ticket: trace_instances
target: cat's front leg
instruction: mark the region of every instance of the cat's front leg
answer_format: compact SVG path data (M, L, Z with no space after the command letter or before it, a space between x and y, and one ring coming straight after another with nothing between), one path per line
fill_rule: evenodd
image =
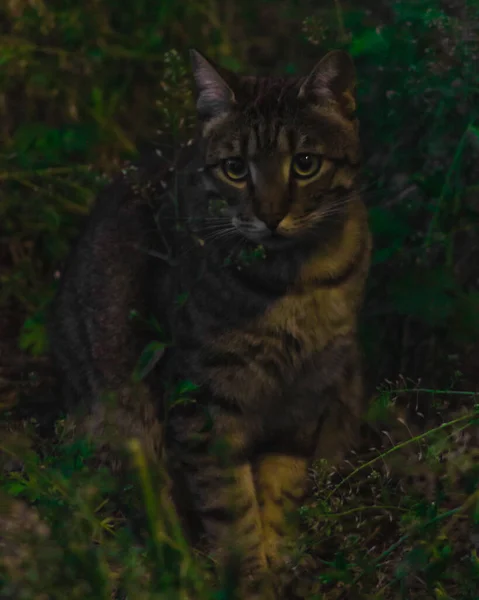
M276 573L284 568L287 555L287 544L291 541L298 526L298 510L308 490L308 468L311 461L305 457L278 453L262 456L255 467L255 473L263 530L266 557L271 570Z
M240 600L269 600L274 598L268 579L268 567L263 540L261 519L251 465L247 457L244 418L223 413L217 406L202 406L194 404L189 406L179 407L169 415L167 429L167 449L172 476L188 498L182 498L183 509L187 503L214 558L218 560L220 569L233 568L240 573Z

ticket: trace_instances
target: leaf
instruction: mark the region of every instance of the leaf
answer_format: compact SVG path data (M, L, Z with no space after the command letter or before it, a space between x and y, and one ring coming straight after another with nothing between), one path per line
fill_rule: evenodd
M471 125L468 128L469 139L474 149L479 151L479 128Z
M185 293L179 293L175 301L176 306L180 307L184 305L188 299L189 295L186 291Z
M152 331L154 331L161 336L165 336L165 332L163 327L159 322L156 317L152 316L151 316L148 321L150 327L151 327Z
M4 488L9 495L16 497L23 493L27 487L26 483L21 481L14 481L12 482L8 482L4 484Z
M221 66L223 66L228 69L234 72L240 71L242 67L241 63L233 57L229 56L222 56L220 62Z
M40 356L46 353L48 345L48 337L45 322L45 318L42 310L26 320L22 328L19 338L19 345L21 349L27 351L34 356Z
M87 154L89 150L99 138L99 132L97 127L93 124L82 123L81 125L71 125L63 129L61 133L63 149L66 154L82 153Z
M450 600L450 596L446 593L442 585L438 584L434 591L436 600Z
M181 382L180 383L176 391L177 395L183 396L196 391L199 389L199 386L189 380L185 380Z
M194 397L193 398L191 394L197 391L201 387L189 380L182 380L177 386L173 392L171 398L169 406L172 407L179 404L187 404L192 403L196 401Z
M164 354L166 345L163 343L156 341L152 341L144 348L137 363L133 376L133 380L136 382L143 380L153 369Z
M387 420L391 415L390 408L392 404L391 399L391 395L388 391L382 390L378 395L369 405L365 419L370 423L378 423Z
M351 43L349 50L350 54L355 57L370 54L382 54L388 50L389 44L378 29L369 29L360 35L354 37Z

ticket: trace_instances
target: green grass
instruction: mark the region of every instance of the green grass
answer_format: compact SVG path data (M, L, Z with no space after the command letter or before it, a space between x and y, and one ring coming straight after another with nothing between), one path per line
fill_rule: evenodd
M337 469L319 461L313 472L315 491L301 509L302 533L294 545L287 584L296 598L451 598L465 600L478 598L479 568L477 553L479 523L479 408L472 394L463 393L463 408L455 418L442 422L451 394L438 392L436 412L425 431L417 434L413 417L407 422L402 418L406 404L400 400L417 394L413 389L400 394L384 390L372 404L369 419L371 430L364 442L377 444L350 455ZM56 437L47 441L35 433L35 423L29 423L24 436L6 434L2 439L3 456L11 460L1 477L2 558L0 576L6 598L193 598L198 599L233 598L234 581L216 581L212 560L192 550L183 536L161 473L150 473L137 440L129 443L132 471L129 480L116 478L105 468L92 467L93 449L83 442L62 440L63 421L58 421ZM413 474L417 481L408 482L406 476ZM425 472L428 480L419 479Z

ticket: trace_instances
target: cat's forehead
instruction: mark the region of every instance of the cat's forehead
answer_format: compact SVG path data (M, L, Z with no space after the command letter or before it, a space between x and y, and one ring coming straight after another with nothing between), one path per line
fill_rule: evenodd
M233 122L223 130L223 143L233 152L239 152L252 156L264 152L289 152L297 141L298 131L293 134L297 113L298 79L286 79L278 77L241 77L237 100L239 105Z
M246 76L240 78L239 100L244 111L254 113L260 118L267 119L276 115L290 112L293 107L297 104L297 99L301 80L297 78L267 77L256 77Z
M334 158L357 154L359 150L357 132L352 122L341 117L334 111L321 112L298 97L303 78L255 77L241 77L237 97L237 108L229 118L223 119L208 131L207 156L211 161L233 155L248 156L254 158L274 154L293 154L299 151L317 152L329 155Z

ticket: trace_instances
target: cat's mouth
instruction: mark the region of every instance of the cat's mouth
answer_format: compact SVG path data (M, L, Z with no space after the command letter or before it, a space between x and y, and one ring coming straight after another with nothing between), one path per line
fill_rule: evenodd
M240 228L239 231L245 238L255 243L271 249L281 249L290 247L295 244L294 238L285 236L274 230L265 229L260 232Z
M278 249L289 248L295 244L295 239L291 237L287 237L279 233L273 231L269 237L265 238L263 242L262 242L264 246L273 249Z
M265 222L255 217L250 220L242 220L241 218L233 217L232 224L241 235L250 241L272 249L280 249L289 247L294 244L294 238L286 235L282 232L267 226Z

